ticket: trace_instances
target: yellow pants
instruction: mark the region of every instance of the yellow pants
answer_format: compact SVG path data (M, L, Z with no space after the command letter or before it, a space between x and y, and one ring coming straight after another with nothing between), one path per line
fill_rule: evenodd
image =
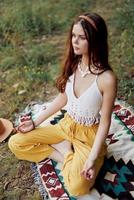
M72 144L73 148L73 152L66 154L63 165L62 173L64 180L65 185L68 191L72 195L77 196L89 193L89 189L93 186L95 179L89 181L83 178L80 173L83 168L85 162L90 153L95 137L99 125L94 125L90 127L85 126L77 123L66 113L65 116L58 124L54 125L49 125L45 127L40 128L36 128L36 129L30 132L24 134L22 133L18 133L9 138L9 147L14 154L20 159L34 162L38 162L48 157L55 150L49 145L61 142L63 140L69 140ZM104 145L98 158L95 164L96 170L96 177L103 163L106 152L106 146Z

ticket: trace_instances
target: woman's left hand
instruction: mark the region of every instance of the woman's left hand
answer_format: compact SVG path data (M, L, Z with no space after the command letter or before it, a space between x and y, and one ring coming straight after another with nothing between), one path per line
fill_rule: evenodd
M95 170L94 161L92 161L89 159L88 158L84 165L83 170L82 168L81 174L85 179L89 180L94 178L95 174Z

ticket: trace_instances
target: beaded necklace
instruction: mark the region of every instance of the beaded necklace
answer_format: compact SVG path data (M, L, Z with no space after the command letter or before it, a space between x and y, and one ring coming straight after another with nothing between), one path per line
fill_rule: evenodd
M89 70L89 66L84 64L81 60L78 64L78 69L80 73L82 78L83 78L87 75L91 73ZM83 68L86 68L83 72L82 67L83 65Z

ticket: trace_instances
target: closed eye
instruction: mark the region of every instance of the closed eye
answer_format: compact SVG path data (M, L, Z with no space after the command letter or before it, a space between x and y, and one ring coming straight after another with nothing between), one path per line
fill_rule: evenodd
M80 35L80 37L83 41L84 40L87 38L84 36Z
M85 35L78 35L79 38L83 40L87 39L86 38ZM72 33L72 37L76 37L76 34L74 33Z
M76 34L72 33L72 37L75 37L75 35Z

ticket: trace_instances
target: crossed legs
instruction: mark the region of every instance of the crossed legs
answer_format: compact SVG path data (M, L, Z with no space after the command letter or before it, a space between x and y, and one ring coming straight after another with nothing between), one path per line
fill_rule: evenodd
M65 185L70 194L77 196L80 195L88 193L90 188L93 186L94 180L90 181L85 180L80 174L81 171L90 151L89 146L86 146L86 145L75 138L71 140L68 135L65 134L63 130L60 126L56 125L52 125L50 126L45 127L41 128L38 128L28 133L22 134L24 133L16 133L18 134L12 136L9 140L9 147L14 154L20 159L26 160L34 162L38 162L48 157L53 159L57 161L63 162L63 167L62 172L64 179ZM98 162L96 168L97 166L97 172L101 164L103 163ZM73 145L73 149L72 151L71 141Z
M62 162L63 164L64 160L64 156L69 152L72 152L71 144L70 141L64 140L62 142L55 144L50 145L55 149L49 157L49 158L54 160L58 162Z

